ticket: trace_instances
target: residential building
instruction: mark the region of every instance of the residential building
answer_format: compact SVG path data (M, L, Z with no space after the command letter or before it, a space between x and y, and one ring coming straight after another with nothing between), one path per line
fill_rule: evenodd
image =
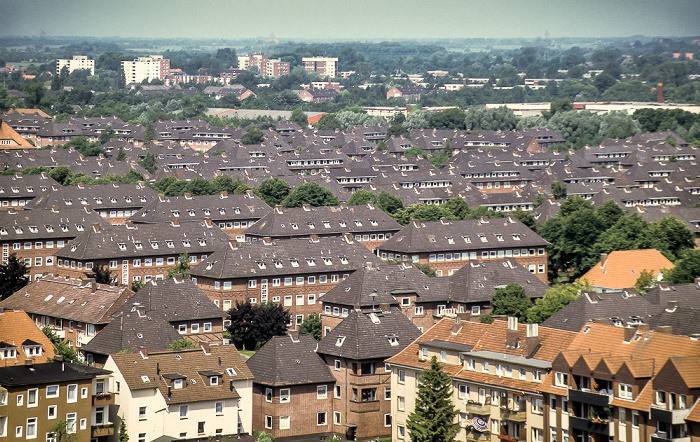
M532 442L542 440L542 433L549 430L540 389L556 355L574 339L575 333L542 327L535 324L519 324L516 318L511 317L506 321L499 319L489 324L445 318L395 356L386 360L391 369L392 413L392 440L410 440L410 435L406 424L408 415L414 411L420 373L429 367L431 358L436 357L444 372L450 376L453 389L452 400L457 411L460 428L456 440L494 442L498 440Z
M42 332L25 312L20 310L0 309L0 367L12 366L24 363L28 359L35 363L43 363L54 357L54 348L52 343Z
M48 326L59 337L67 342L70 347L80 347L88 342L106 325L112 320L111 314L115 312L133 296L134 292L123 286L112 286L104 284L97 284L94 279L72 279L50 276L34 281L0 302L0 307L8 309L24 310L38 327Z
M389 90L386 97L388 101L391 98L404 98L406 101L413 100L415 101L420 100L421 96L426 94L427 90L420 86L396 86Z
M318 103L332 100L338 95L338 91L334 89L306 89L298 93L299 98L303 101Z
M29 275L32 280L55 272L55 253L65 246L68 242L93 225L106 226L110 224L88 207L61 207L55 206L50 209L22 210L12 210L0 211L0 246L2 250L2 263L7 263L9 258L12 253L29 268Z
M317 351L323 358L336 379L333 410L340 412L339 423L344 426L346 439L363 441L389 436L391 432L392 416L391 406L396 397L390 381L391 368L384 362L401 351L420 335L419 330L397 308L385 308L367 312L352 310L346 318L334 328L319 342Z
M336 379L327 364L315 350L319 343L310 335L300 335L297 340L290 336L274 336L246 362L254 377L253 386L253 430L264 431L278 440L317 440L321 437L328 437L335 433L346 434L341 411L335 409L337 393L336 387Z
M118 389L115 403L119 411L112 417L116 426L125 421L130 440L139 441L151 441L165 436L175 439L192 439L229 436L234 437L252 433L252 418L253 376L238 352L223 346L205 346L201 348L150 352L143 350L132 353L111 354L104 368L112 371Z
M338 71L338 58L322 57L302 57L302 64L308 73L318 73L323 78L335 78Z
M33 199L50 188L59 187L58 183L43 172L44 173L33 175L27 175L17 174L0 176L0 210L6 210L22 208Z
M185 339L196 344L217 345L223 344L223 323L225 315L189 278L184 278L178 273L169 278L162 280L151 280L142 287L112 315L112 321L108 324L87 344L81 347L80 351L88 364L104 365L108 355L126 351L138 351L141 347L151 351L167 350L173 342Z
M7 123L0 119L0 149L4 150L25 149L33 149L36 147L27 141Z
M288 75L290 72L290 62L283 62L279 59L271 59L265 54L257 52L246 56L238 56L238 65L240 69L248 69L252 66L256 66L263 77L279 77L283 75Z
M643 271L651 272L651 277L658 281L662 278L664 269L671 269L676 266L657 250L653 249L644 249L640 250L613 251L608 254L601 254L601 260L581 277L587 280L595 291L621 291L622 289L634 287Z
M321 307L317 299L367 262L378 264L380 260L346 233L342 238L320 238L314 235L307 239L290 239L275 241L264 237L262 241L239 243L232 239L227 247L221 248L188 272L193 279L215 304L227 312L237 302L272 302L281 304L291 312L292 321L288 328L294 332L311 313L320 313Z
M451 221L444 219L432 222L423 222L414 220L376 249L378 256L385 260L394 260L409 261L430 265L440 277L450 275L471 261L503 260L511 258L516 262L525 267L543 281L547 281L547 242L517 219L509 215L501 219L490 219L483 217L477 220L455 220Z
M271 211L270 207L262 200L254 194L252 190L248 190L245 194L229 194L225 191L217 195L199 195L193 196L188 193L180 197L172 196L166 197L162 193L129 218L134 224L153 223L169 223L173 220L177 220L182 223L193 222L201 222L207 218L229 235L242 241L244 240L243 232L258 221L262 217Z
M350 234L354 239L371 251L400 230L402 226L371 202L364 205L349 205L312 207L307 204L297 208L285 208L277 206L244 232L246 240L260 240L265 237L269 237L273 239L307 238L314 234L320 237L341 237L345 234Z
M187 255L187 259L191 266L198 264L215 251L223 247L231 238L208 220L201 223L182 223L174 220L169 224L135 224L127 221L125 225L112 225L104 227L94 223L56 254L56 262L55 273L62 276L79 277L96 267L102 266L110 270L118 283L129 286L134 282L164 279L181 257Z
M126 84L135 83L140 83L144 80L150 81L156 79L163 80L170 72L170 60L162 58L162 55L151 55L151 56L135 58L133 61L122 61L121 66L124 73Z
M35 363L28 361L24 364L4 367L0 368L0 437L9 440L56 440L56 425L61 421L65 422L65 432L78 440L94 440L100 442L106 442L115 432L114 423L110 419L110 412L114 410L114 399L110 371L64 362L60 356L56 356L53 362Z
M68 73L71 73L76 70L89 70L91 75L95 75L95 61L90 59L86 56L80 55L75 55L70 59L56 59L56 75L60 75L61 71L64 66L68 68Z

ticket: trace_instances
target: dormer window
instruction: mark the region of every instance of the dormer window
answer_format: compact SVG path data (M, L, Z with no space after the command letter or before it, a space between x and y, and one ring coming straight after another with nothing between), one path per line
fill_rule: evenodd
M15 226L14 229L17 234L21 234L23 233L23 229L21 227Z
M172 215L175 217L179 217L180 215L180 214L179 210L175 210L171 211Z
M296 223L290 223L290 224L292 228L292 229L297 230L298 228L298 224Z
M158 247L159 247L157 242L155 241L150 241L150 244L153 249L158 249Z
M38 228L35 226L29 226L29 229L31 233L38 233Z
M135 246L137 250L142 250L143 246L141 242L137 242L136 241Z
M324 228L331 228L330 222L326 221L323 221Z
M512 234L513 241L514 240L519 241L520 239L520 235L518 234Z
M376 220L372 220L374 219L370 220L370 224L373 226L377 226L378 225L378 221Z
M211 213L210 209L204 209L204 214L207 216L209 216Z
M119 246L120 251L125 251L126 249L127 248L125 243L118 243L118 248Z
M183 384L182 379L173 379L173 388L177 390L181 389Z
M388 336L388 339L391 346L398 346L399 344L398 337L396 336Z
M81 224L77 224L76 227L77 231L81 231L80 232L84 231L84 226Z
M359 220L355 220L355 225L359 227L362 226L362 222Z
M45 228L47 232L53 232L54 230L54 228L50 225L45 225Z
M219 383L219 377L217 376L212 376L209 378L210 384L211 385L218 385Z
M343 345L345 338L345 336L339 336L336 341L335 345L339 347Z
M88 203L86 198L79 198L79 200L83 205L87 205Z
M98 204L102 204L103 201L102 198L98 197L96 198L95 199L96 203Z
M332 259L328 257L323 257L324 264L327 265L332 265Z
M60 227L63 233L64 232L68 232L69 229L67 225L60 225Z
M184 247L190 247L191 245L190 240L186 239L188 240L182 240L182 243Z
M343 227L347 227L347 225L345 221L339 221L340 226Z
M344 264L348 264L348 260L347 257L341 256L340 259L341 263Z
M115 204L117 203L117 199L114 197L110 197L110 202Z
M478 235L481 241L485 243L485 242L489 242L488 241L485 235L481 234Z
M290 264L291 262L292 267L298 267L299 265L299 263L297 259L290 259Z
M311 258L307 258L306 260L308 265L311 266L315 266L315 259Z
M188 212L189 216L195 216L195 211L192 209L188 209Z
M144 383L148 383L150 382L150 378L146 375L142 375L141 378Z
M496 239L499 241L504 241L503 235L501 234L496 234Z
M166 244L168 248L174 248L174 242L171 240L166 240Z
M258 261L257 264L260 269L264 269L266 268L266 264L264 262L260 261Z
M226 368L226 373L230 376L235 376L237 375L236 371L232 368Z
M132 198L130 196L126 196L125 199L125 200L127 203L131 203L132 202Z
M307 225L310 229L315 229L315 226L314 222L308 222Z
M275 260L274 263L275 267L278 268L282 268L282 262L279 260Z
M198 241L199 246L206 246L206 240L201 238L199 238Z

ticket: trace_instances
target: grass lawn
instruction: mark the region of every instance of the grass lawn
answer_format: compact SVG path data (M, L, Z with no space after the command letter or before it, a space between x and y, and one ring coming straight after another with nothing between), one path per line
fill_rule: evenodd
M239 350L239 353L245 356L250 357L255 354L255 351L247 350Z

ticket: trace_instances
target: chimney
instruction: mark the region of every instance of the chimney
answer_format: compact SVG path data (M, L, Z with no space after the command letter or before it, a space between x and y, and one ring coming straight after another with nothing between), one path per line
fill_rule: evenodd
M518 344L518 321L517 317L508 316L507 320L506 341L506 346L510 348L517 348Z
M59 211L59 207L58 205L54 205L51 207L51 211L54 213L58 213Z
M373 263L371 262L366 262L365 267L368 269L372 269L373 267Z
M230 246L232 250L236 250L238 247L238 243L236 239L234 238L229 238L228 240L229 246Z
M139 352L143 359L148 359L148 352L145 346L139 346Z
M663 83L658 83L657 86L657 99L658 103L663 103Z
M128 220L126 220L125 223L126 228L129 229L135 229L134 223L132 221Z
M305 212L311 211L310 205L308 204L302 204L302 207L304 211L307 211Z
M78 189L84 189L85 185L84 187L84 183L81 182L77 184Z
M651 329L650 328L649 324L638 324L637 327L638 332L647 332Z
M145 188L145 182L143 181L138 181L138 186L141 188Z
M540 343L540 339L538 333L538 323L532 324L526 324L526 340L525 347L527 357L532 357L539 347Z
M185 193L184 195L185 199L192 199L192 194L190 193Z
M630 342L636 333L637 329L635 327L627 326L625 327L624 328L624 342Z
M95 233L99 233L101 228L100 224L96 223L93 223L91 226L93 229Z
M272 238L268 236L262 238L262 241L264 245L271 245L272 243Z
M601 267L602 269L605 265L608 257L608 254L606 253L601 253L600 257Z
M340 208L343 209L347 209L348 207L348 206L347 202L341 202L340 204Z
M670 313L675 312L678 306L678 302L676 301L668 301L667 304L665 311Z
M441 225L449 225L450 223L446 218L442 217L441 217L439 221L440 221Z
M276 213L279 214L283 214L283 209L281 205L276 205L275 208Z
M251 189L247 189L246 192L247 197L254 198L255 196L255 194L253 190Z
M342 235L342 236L346 243L350 244L354 243L352 234L348 233L349 232L344 232Z
M673 330L673 327L671 326L658 326L656 330L658 332L656 333L667 334L672 334Z

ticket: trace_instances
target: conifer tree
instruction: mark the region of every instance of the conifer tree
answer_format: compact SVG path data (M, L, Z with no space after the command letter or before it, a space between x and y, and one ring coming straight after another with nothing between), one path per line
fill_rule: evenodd
M457 413L451 400L452 396L451 378L443 370L434 355L430 362L430 369L424 370L421 375L415 405L415 410L408 415L407 426L412 442L453 442L459 429L459 424L454 422Z

